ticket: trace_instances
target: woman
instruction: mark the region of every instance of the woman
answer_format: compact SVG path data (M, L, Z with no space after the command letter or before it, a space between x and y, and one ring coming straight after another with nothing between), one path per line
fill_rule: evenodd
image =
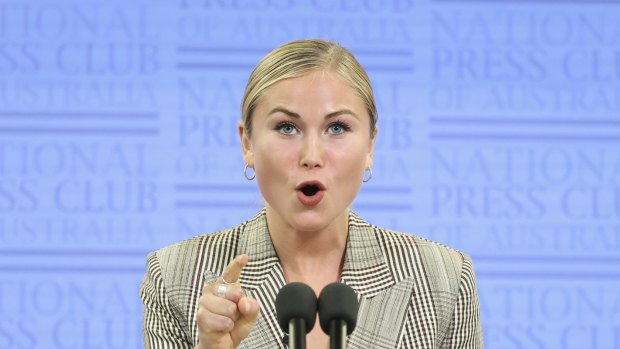
M249 78L242 105L243 119L238 126L247 180L255 179L267 204L256 216L234 228L202 236L167 247L150 254L141 293L145 305L144 334L146 348L284 348L283 333L277 324L274 302L279 289L289 282L305 282L318 294L329 283L340 281L352 287L361 299L357 327L347 340L350 348L482 348L478 301L472 264L469 257L457 251L417 237L372 226L351 212L349 207L363 182L370 179L377 128L377 114L372 89L366 73L349 51L334 43L318 40L298 40L278 47L259 62ZM326 348L329 340L318 325L307 336L307 348Z

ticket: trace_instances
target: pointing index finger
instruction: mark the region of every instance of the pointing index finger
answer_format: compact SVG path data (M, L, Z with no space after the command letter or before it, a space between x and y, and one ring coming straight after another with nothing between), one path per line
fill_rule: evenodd
M249 259L249 255L243 254L238 256L227 265L222 274L222 278L229 283L233 283L237 282L240 276L242 268L246 265Z

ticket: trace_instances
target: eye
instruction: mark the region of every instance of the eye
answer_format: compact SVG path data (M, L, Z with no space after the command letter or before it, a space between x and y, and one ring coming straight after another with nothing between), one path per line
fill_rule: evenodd
M290 135L295 133L296 129L295 125L291 124L293 123L285 122L280 122L276 127L277 130L281 133L285 135Z
M328 128L329 133L336 134L341 134L345 132L350 130L350 127L346 124L343 122L339 121L331 124Z

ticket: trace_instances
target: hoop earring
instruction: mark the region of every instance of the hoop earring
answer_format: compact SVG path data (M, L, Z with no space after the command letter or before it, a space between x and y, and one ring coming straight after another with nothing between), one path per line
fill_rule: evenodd
M248 164L245 164L243 172L246 179L250 181L252 180L256 177L256 173L254 172L251 177L249 176L248 175L248 168L249 168Z
M365 174L367 170L368 174L368 177L366 177L363 179L363 183L365 183L369 182L372 178L372 169L370 166L365 172Z

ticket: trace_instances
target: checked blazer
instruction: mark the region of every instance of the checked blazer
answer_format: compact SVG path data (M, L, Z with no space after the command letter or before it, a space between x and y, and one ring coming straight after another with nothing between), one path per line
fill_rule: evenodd
M383 229L369 224L351 212L349 218L349 232L341 281L354 289L360 301L357 327L348 338L348 348L374 349L379 348L483 348L475 277L471 260L467 255L433 242L415 236ZM265 208L251 219L234 228L193 238L150 253L147 259L147 271L141 286L141 295L144 305L144 346L150 349L194 348L198 340L195 317L203 283L214 281L233 258L242 253L249 254L249 261L242 271L239 281L245 292L255 298L260 306L260 314L255 326L238 348L287 348L282 339L284 334L277 324L274 302L279 289L285 285L284 274L273 246L267 226Z

